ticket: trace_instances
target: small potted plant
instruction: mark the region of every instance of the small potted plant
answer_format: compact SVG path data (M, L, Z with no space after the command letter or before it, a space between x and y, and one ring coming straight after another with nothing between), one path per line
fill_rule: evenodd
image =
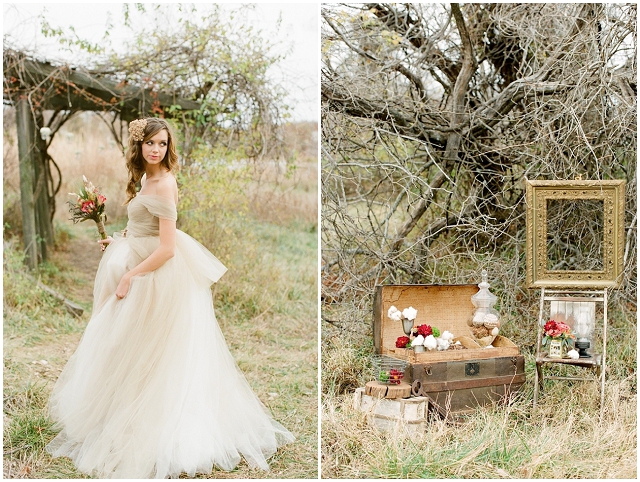
M563 322L557 322L554 320L549 320L544 326L544 337L542 343L543 346L547 346L549 351L548 356L550 358L564 358L575 337L572 332L570 326Z

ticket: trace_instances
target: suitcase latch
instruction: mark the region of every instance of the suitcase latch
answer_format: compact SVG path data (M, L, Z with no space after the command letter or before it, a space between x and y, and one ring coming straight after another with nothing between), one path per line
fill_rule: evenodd
M465 375L468 376L475 376L479 374L480 368L479 363L477 362L473 362L469 363L465 363Z

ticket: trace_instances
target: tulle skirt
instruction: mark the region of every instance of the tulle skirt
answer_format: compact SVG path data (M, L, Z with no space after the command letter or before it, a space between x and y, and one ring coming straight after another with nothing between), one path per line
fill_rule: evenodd
M209 473L214 465L226 470L232 470L243 456L250 466L268 470L267 458L281 445L293 440L293 436L275 420L252 391L229 351L215 317L210 287L227 269L194 239L178 230L175 256L155 271L132 279L130 292L120 301L113 295L121 276L148 256L159 244L159 237L117 238L105 252L96 276L93 314L78 348L59 377L50 399L50 414L60 432L46 448L53 456L69 456L80 471L103 478L173 478L184 472L192 476L197 472Z

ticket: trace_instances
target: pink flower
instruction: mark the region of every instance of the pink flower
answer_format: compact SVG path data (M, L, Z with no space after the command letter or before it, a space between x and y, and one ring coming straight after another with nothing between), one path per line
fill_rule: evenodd
M107 198L101 194L99 192L97 195L98 204L104 204Z
M90 213L95 209L95 205L93 201L87 201L83 203L82 204L81 211L86 213Z

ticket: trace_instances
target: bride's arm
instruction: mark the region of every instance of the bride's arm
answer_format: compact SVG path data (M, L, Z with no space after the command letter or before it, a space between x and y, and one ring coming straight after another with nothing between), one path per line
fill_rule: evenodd
M147 273L155 270L163 265L174 256L175 245L176 241L176 222L172 220L159 218L159 230L160 246L143 261L130 271L124 274L119 283L115 294L120 299L124 298L129 290L131 280L134 276Z

